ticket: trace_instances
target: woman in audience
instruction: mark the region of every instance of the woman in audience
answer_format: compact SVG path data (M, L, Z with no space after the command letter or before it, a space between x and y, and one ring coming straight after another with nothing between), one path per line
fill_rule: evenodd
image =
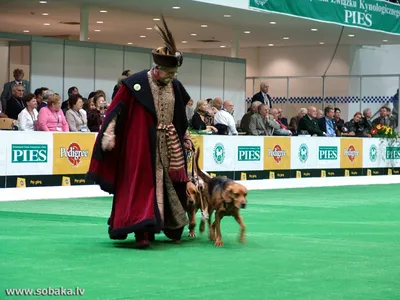
M69 132L69 127L65 117L61 109L62 102L60 95L55 94L50 96L47 103L48 105L40 110L38 116L38 124L39 130L44 131L65 132Z
M111 99L113 99L117 93L122 84L122 80L126 79L127 77L128 76L123 75L119 77L117 81L117 85L115 85Z
M213 132L217 132L217 129L213 126L211 125L209 115L208 109L208 105L206 100L199 100L196 107L195 112L192 118L191 125L192 123L192 128L196 130L212 130Z
M193 99L190 99L187 104L186 107L186 113L187 119L190 125L191 121L191 120L194 114L194 110L193 106L194 102Z
M100 129L103 122L103 121L105 114L106 101L104 96L101 92L100 94L96 94L93 99L93 100L95 107L94 109L89 110L87 120L88 118L88 127L91 132L99 132Z
M37 101L34 94L29 93L24 96L23 99L25 101L26 107L19 113L18 118L19 130L22 131L33 131L37 130L38 111L36 110L37 106Z
M87 116L86 111L82 109L84 102L82 96L79 94L74 94L76 95L72 95L69 99L69 107L72 107L66 113L66 117L69 127L70 132L88 132L89 130L87 124Z

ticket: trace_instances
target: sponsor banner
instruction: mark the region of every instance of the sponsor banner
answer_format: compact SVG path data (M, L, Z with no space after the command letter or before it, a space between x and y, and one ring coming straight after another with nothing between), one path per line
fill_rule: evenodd
M320 177L321 175L321 174L320 170L314 169L304 169L300 170L291 170L291 178L298 178L296 179L305 178L311 178Z
M301 136L296 137L291 137L291 167L293 170L297 170L310 169L317 168L318 162L318 150L317 143L313 141L314 137L313 138ZM313 177L312 175L307 177Z
M363 141L363 168L383 168L394 167L399 166L400 160L399 162L400 155L396 155L400 152L399 146L391 141L389 145L388 140L376 138L364 138Z
M7 140L7 175L44 175L53 173L53 135L46 132L40 132L36 133L28 132L16 132L12 135L8 135Z
M233 137L235 143L235 147L236 153L234 165L234 170L254 170L263 170L264 139L263 137L249 136L245 136L241 137Z
M291 178L291 170L272 170L268 172L270 173L269 174L267 179L273 180L276 179L284 179Z
M345 175L345 170L343 169L323 169L318 171L320 171L320 177L324 178L325 177L344 177Z
M202 135L198 135L196 136L191 136L191 140L193 141L196 151L200 150L199 163L199 168L202 169L203 169L204 163L203 164L204 153L204 149L203 142L204 140ZM188 172L191 172L192 170L192 164L193 160L192 157L187 157L188 161Z
M5 188L6 186L6 177L4 176L0 176L0 188Z
M287 137L264 137L264 170L290 170L291 164L291 138Z
M399 141L393 140L385 140L381 143L385 146L384 156L385 162L385 167L394 169L395 168L399 168L400 166L400 145Z
M363 167L363 142L361 138L341 138L340 141L340 164L341 168L348 169L354 169Z
M212 178L222 176L226 176L226 177L231 179L235 178L235 172L233 171L211 171L213 172L208 172L208 173Z
M254 9L309 19L346 26L354 27L400 35L400 6L387 1L365 0L316 0L312 1L294 0L250 0L249 7Z
M338 138L317 137L313 137L309 143L310 144L312 143L316 145L317 151L317 163L316 168L321 169L340 169L340 153L339 149L340 145L340 139Z
M17 188L33 187L56 186L61 186L84 185L90 185L95 183L86 179L86 174L72 174L70 175L38 175L16 176L7 176L5 184L8 188L12 188L19 187Z
M53 135L54 147L54 159L53 174L86 174L89 168L93 147L95 140L95 135L90 133L54 133Z
M236 146L235 148L236 143L234 138L238 138L239 137L219 136L207 136L204 141L204 156L203 160L204 164L204 171L230 171L234 170L234 165L237 153Z
M234 180L240 180L244 181L251 180L262 180L269 179L269 171L261 170L263 171L235 171L235 176Z

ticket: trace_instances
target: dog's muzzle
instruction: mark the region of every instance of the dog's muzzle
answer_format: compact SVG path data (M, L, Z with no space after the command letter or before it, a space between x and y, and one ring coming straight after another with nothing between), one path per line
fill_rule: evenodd
M195 204L195 200L193 199L188 199L188 204L190 205L194 205Z
M248 203L245 202L241 203L241 209L245 209L247 204Z

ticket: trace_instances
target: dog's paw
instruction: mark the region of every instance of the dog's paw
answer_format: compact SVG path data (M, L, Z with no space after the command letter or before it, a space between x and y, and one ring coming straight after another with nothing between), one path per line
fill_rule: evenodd
M195 238L196 238L196 235L194 231L193 232L189 232L188 237Z
M222 240L216 240L215 242L215 246L218 247L222 247L223 245L223 244Z

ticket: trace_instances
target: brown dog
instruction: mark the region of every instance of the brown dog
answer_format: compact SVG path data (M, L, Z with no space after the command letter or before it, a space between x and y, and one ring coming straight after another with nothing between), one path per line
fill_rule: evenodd
M198 163L199 151L198 149L196 157L197 170L198 174L203 180L205 184L205 194L208 210L208 216L209 234L210 240L215 241L215 246L219 247L223 245L221 231L221 221L224 216L233 216L240 226L241 228L239 240L243 243L245 242L245 232L246 228L240 213L240 209L246 207L247 201L246 197L247 195L247 189L242 185L232 180L225 177L218 177L212 178L205 172L198 168ZM211 216L215 210L215 221L211 226Z

